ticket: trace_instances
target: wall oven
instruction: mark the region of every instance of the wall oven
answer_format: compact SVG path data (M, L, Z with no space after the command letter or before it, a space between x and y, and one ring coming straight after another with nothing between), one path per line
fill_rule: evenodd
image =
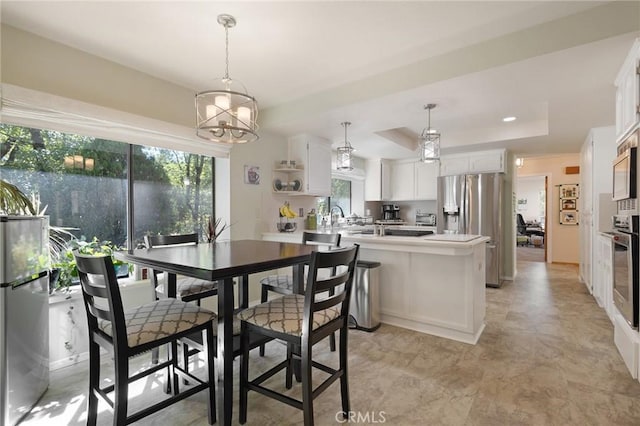
M613 286L613 301L619 311L632 328L638 329L639 305L640 300L639 289L639 258L638 254L639 246L639 215L615 215L614 220L614 231L612 232L614 281Z
M638 160L637 156L638 142L640 138L640 129L630 135L617 146L617 157L613 163L613 189L612 187L613 200L617 202L617 206L618 214L639 215L637 192L640 188L638 181L640 178L640 173L638 173Z

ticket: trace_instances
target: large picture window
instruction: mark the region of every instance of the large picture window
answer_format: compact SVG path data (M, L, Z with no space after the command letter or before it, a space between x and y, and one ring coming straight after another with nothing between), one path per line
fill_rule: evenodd
M213 158L172 150L144 146L54 131L0 124L0 156L1 178L17 186L26 194L39 200L52 225L69 228L77 238L106 240L120 246L138 246L147 234L197 232L201 233L208 218L213 215ZM129 185L133 185L133 235L127 235L127 196ZM127 177L130 145L133 152L132 160L133 180Z

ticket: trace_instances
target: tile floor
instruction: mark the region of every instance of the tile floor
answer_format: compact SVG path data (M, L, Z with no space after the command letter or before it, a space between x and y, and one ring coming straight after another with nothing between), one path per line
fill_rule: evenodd
M613 343L613 327L606 315L577 279L577 268L569 265L552 265L536 262L519 262L517 280L498 289L487 289L486 329L477 345L469 345L385 325L373 334L353 331L350 335L350 384L352 409L360 415L358 423L383 423L400 425L640 425L640 383L631 378ZM50 389L23 424L28 425L85 425L86 364L75 367L52 372ZM303 423L301 412L257 394L249 393L249 425L294 425ZM206 413L203 395L197 395L140 422L144 425L206 425ZM318 425L337 425L336 412L340 409L339 386L335 384L316 400L315 420ZM264 360L253 353L250 370L255 373L282 356L283 348L271 342ZM143 404L160 382L150 379L131 390L135 394L133 406ZM104 409L99 416L98 425L111 425L111 414ZM271 382L280 387L283 381L277 376ZM326 359L335 359L333 354L321 356ZM317 351L328 352L326 345Z

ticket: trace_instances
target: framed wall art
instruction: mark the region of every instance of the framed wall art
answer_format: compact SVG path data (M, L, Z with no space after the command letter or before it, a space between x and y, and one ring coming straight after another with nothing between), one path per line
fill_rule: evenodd
M244 165L244 184L260 185L260 167L258 166Z
M579 225L579 211L578 207L579 193L579 184L566 184L564 185L558 185L559 189L559 204L560 208L559 223L562 225Z

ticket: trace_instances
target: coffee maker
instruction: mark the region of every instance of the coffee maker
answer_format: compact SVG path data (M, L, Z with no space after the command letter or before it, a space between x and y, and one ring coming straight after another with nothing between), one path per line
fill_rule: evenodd
M400 209L398 205L390 204L382 204L382 220L387 221L400 221Z

